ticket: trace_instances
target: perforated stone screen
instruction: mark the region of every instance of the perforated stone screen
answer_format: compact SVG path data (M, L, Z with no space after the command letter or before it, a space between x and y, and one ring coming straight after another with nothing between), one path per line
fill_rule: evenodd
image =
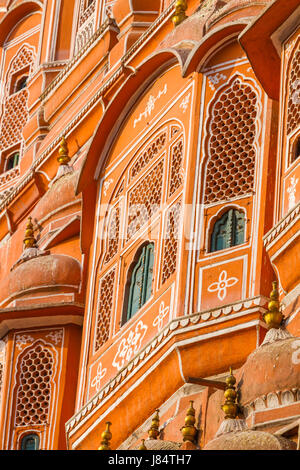
M287 112L287 134L292 133L300 124L300 51L298 45L298 50L295 51L292 62L291 67L289 81L289 94Z
M118 207L112 211L112 213L109 222L109 226L107 236L107 247L104 262L107 263L114 257L118 250L119 239L120 233L120 211Z
M166 139L167 137L165 132L157 137L150 145L150 146L143 151L138 157L136 161L133 165L131 169L131 178L133 178L139 174L148 164L164 147L166 143Z
M258 113L257 106L257 94L250 85L242 83L240 79L235 79L229 86L222 91L213 105L208 127L209 133L208 144L209 158L206 173L205 204L213 203L222 200L244 195L253 191L256 153L255 141L257 129L256 122Z
M167 281L170 277L176 270L177 261L178 243L179 231L181 219L181 202L177 202L167 213L167 223L165 233L165 238L163 254L162 277L162 284Z
M96 323L95 341L94 348L95 352L107 341L109 337L111 316L112 314L113 300L113 296L116 270L112 269L101 279L99 285L98 304L97 325Z
M48 419L51 395L51 380L53 373L54 360L52 352L41 344L37 344L25 353L21 361L19 381L20 384L17 391L16 414L15 422L16 426L39 425L46 424Z
M128 226L127 233L128 239L132 237L153 215L159 208L161 204L163 180L163 167L164 169L163 161L160 161L131 191L129 195L128 220Z

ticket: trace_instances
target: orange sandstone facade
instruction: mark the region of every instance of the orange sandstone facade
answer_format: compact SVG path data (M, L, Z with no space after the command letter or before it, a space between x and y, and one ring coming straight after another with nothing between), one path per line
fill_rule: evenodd
M246 449L250 448L275 449L297 449L300 408L300 325L299 321L300 259L300 97L299 0L176 0L67 0L0 0L0 62L1 84L0 143L0 449L89 450L101 448L138 449L143 441L146 449ZM112 428L101 436L109 421Z

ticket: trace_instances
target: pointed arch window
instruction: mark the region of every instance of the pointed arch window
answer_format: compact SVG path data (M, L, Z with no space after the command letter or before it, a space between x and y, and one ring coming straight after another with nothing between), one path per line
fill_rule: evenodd
M130 269L129 280L126 287L125 306L123 317L123 324L127 321L148 301L151 296L153 275L154 255L154 243L149 243L138 250L136 260L133 264L131 271Z
M217 220L213 228L211 236L211 243L210 252L214 252L235 246L239 245L244 243L245 235L245 218L244 213L239 211L235 209L230 209Z
M5 166L5 171L8 171L16 167L19 163L19 159L20 155L19 152L15 152L7 158Z
M300 135L295 139L294 143L292 153L291 163L294 163L300 156Z
M16 82L14 92L18 92L27 87L28 77L27 75L26 75L22 77Z
M21 450L39 450L39 436L36 434L30 434L23 437L23 438L21 442Z

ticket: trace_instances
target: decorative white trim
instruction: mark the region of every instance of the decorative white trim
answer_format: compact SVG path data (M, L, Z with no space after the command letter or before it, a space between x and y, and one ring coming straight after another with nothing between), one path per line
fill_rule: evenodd
M66 430L69 435L73 434L79 426L84 417L84 423L103 403L104 397L108 398L118 389L122 386L122 382L125 382L136 373L138 369L173 337L177 334L205 327L209 324L214 324L226 321L239 316L244 316L256 311L264 312L267 310L261 306L266 305L267 299L260 296L236 303L221 308L176 318L172 320L164 327L162 331L158 334L137 353L126 366L122 369L90 400L66 423ZM197 336L183 342L185 344L205 340L209 338L225 334L236 329L242 329L259 324L263 325L258 319L254 321L238 325L235 327L218 330L212 333ZM216 311L221 318L215 318ZM182 342L175 344L176 347L180 346ZM164 360L161 357L159 361Z

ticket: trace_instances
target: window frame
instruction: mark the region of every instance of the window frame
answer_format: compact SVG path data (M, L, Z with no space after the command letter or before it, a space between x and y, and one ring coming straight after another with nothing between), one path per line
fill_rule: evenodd
M128 269L126 286L125 287L125 292L123 304L122 325L128 322L148 301L151 297L153 290L154 273L155 251L155 243L150 241L137 248L133 261ZM143 260L143 256L145 269L142 275L141 298L140 304L138 310L133 310L134 292L135 284L133 281L135 275L142 266ZM151 289L149 291L149 285L151 285Z
M225 250L231 249L242 245L245 243L246 227L246 215L244 211L235 207L227 207L216 219L212 225L209 234L209 254L214 254L219 252ZM221 225L226 225L224 240L227 245L221 248L217 248L217 238L218 232L216 232L216 228L220 225L225 216L227 216L226 221ZM240 219L242 216L243 224L243 241L237 242L240 234L240 230L238 229L239 219L236 215L240 215ZM229 240L226 242L226 237ZM231 221L229 218L231 215Z
M38 434L34 433L29 433L31 434L27 434L21 438L20 446L20 450L28 450L32 451L35 450L39 450L40 444L40 438ZM34 441L34 449L26 449L26 446L27 442L31 439L35 440Z

